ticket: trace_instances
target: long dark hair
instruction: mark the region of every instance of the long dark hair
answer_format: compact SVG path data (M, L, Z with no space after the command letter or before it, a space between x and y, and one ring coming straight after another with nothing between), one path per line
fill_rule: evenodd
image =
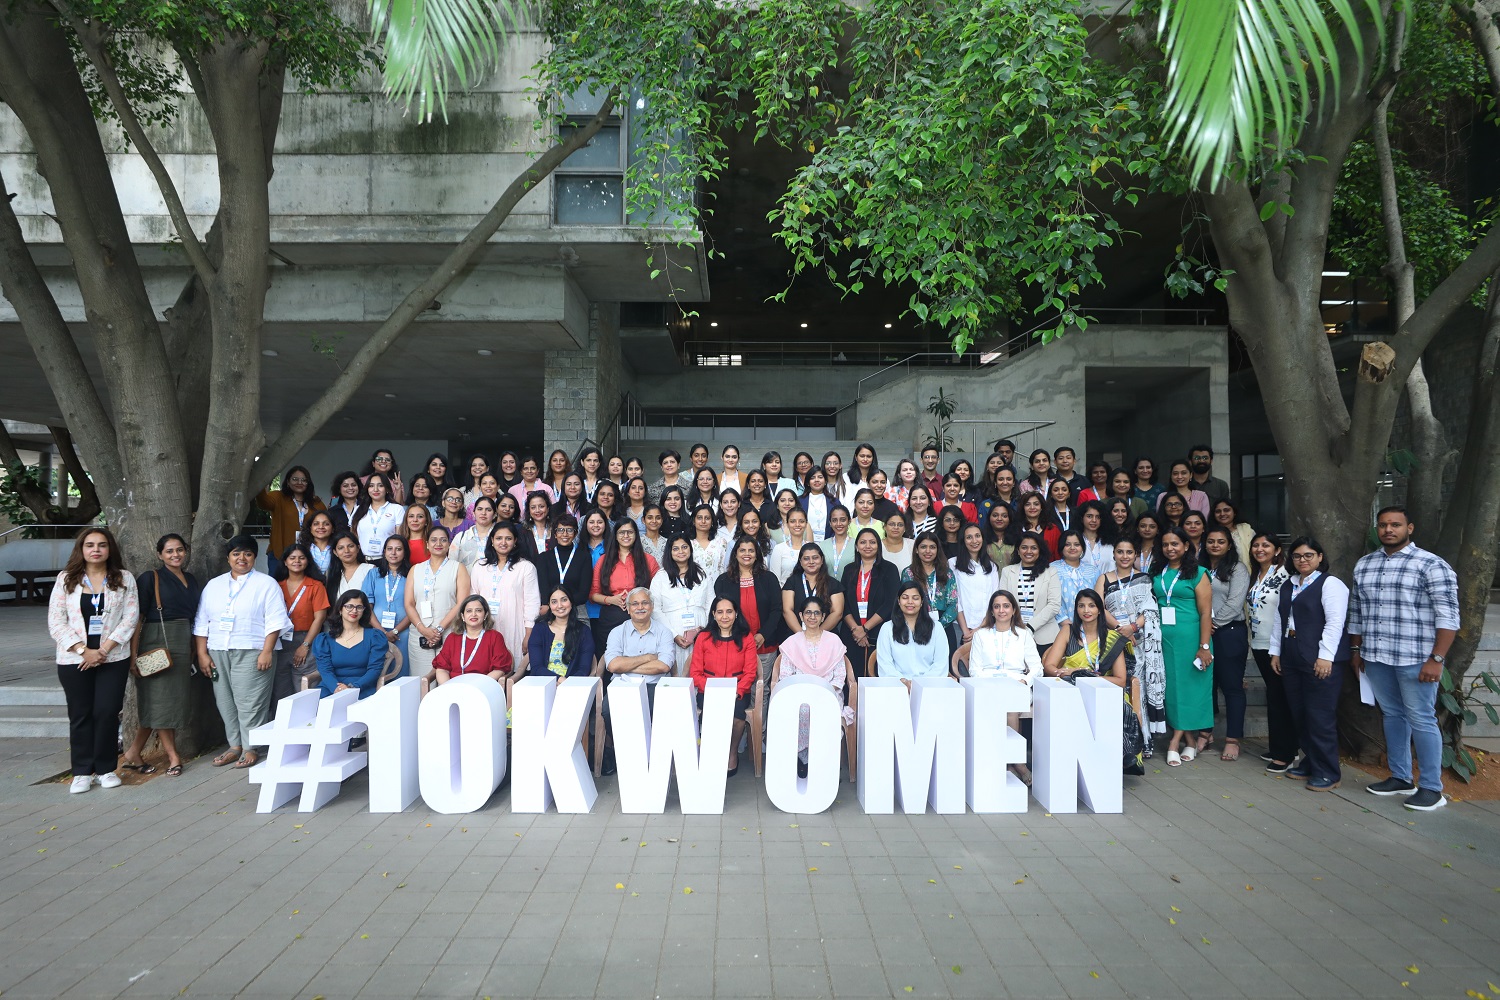
M960 538L961 546L959 552L954 558L954 567L957 571L969 574L980 572L988 573L994 570L995 566L988 553L987 546L984 542L984 534L978 525L965 524L960 531ZM963 541L970 527L980 532L981 546L977 557L978 567L976 568L965 543Z
M108 528L101 526L87 526L75 535L74 545L64 570L64 588L70 591L78 586L86 571L86 564L82 552L85 539L91 535L103 535L109 550L105 564L107 589L120 590L124 585L124 572L123 559L118 542Z
M933 574L938 585L946 585L950 576L947 558L944 552L943 544L936 532L929 530L916 535L913 545L911 571L914 579L919 578L918 561L916 549L925 540L931 540L937 548L936 557L933 562ZM925 575L921 575L921 580L925 582Z
M1027 573L1029 579L1036 579L1044 572L1050 563L1049 550L1043 535L1036 532L1022 532L1019 536L1014 550L1011 556L1011 563L1022 567L1022 571ZM1020 549L1021 543L1028 540L1034 541L1038 548L1038 556L1032 567L1028 571L1022 564Z
M667 556L663 569L671 585L690 589L705 580L707 575L692 556L692 542L679 535L669 541L666 552ZM689 546L688 568L685 574L679 572L675 559L672 555L672 549L680 540Z
M599 566L600 592L612 596L611 581L614 571L620 563L621 559L618 537L621 530L627 528L636 533L636 541L631 547L629 555L633 573L633 584L629 589L640 587L649 587L651 575L647 562L647 555L640 543L638 530L633 521L627 520L618 523L607 533L605 549Z
M728 597L717 597L712 603L710 611L710 624L706 630L714 642L721 643L729 642L735 645L742 645L745 639L749 634L749 628L737 603ZM735 611L735 617L731 630L731 635L727 639L721 636L719 627L714 614L721 602L729 604Z
M801 558L810 550L817 553L819 557L819 570L812 581L812 589L814 593L821 595L828 595L831 582L826 555L818 544L810 542L804 544L799 551L796 573L805 577L805 572L801 566Z
M301 552L306 562L306 568L303 572L304 578L322 584L326 584L324 577L312 558L310 550L299 542L294 542L286 547L280 555L282 565L273 577L279 582L285 582L289 577L289 571L284 564L293 552Z
M493 473L499 466L492 466L488 456L482 453L475 453L470 455L462 474L463 481L461 485L468 490L477 491L479 484L478 480L485 472L476 477L472 471L473 460L477 458L484 462L486 473ZM497 474L497 482L499 477Z
M1219 524L1206 528L1203 537L1206 552L1206 542L1209 535L1218 534L1223 536L1227 544L1226 553L1219 559L1212 572L1222 582L1226 583L1231 580L1235 566L1240 563L1239 554L1231 531Z
M295 473L302 472L307 484L299 498L305 502L317 497L311 473L305 466L298 465L289 468L281 478L281 492L288 497L298 496L288 489L287 483Z
M918 583L910 581L901 586L897 592L895 610L890 625L894 642L908 644L914 636L916 644L925 645L931 642L934 626L925 591ZM899 602L902 595L909 590L916 590L921 600L921 607L918 612L915 630L909 630L904 615L900 610Z
M343 629L342 612L345 605L353 600L361 600L364 605L359 624L364 629L373 628L372 601L363 590L350 589L337 596L333 602L332 613L327 616L324 628L326 634L335 637L341 634Z
M391 571L388 561L384 556L386 546L390 544L393 540L402 546L402 556L396 571L396 576L405 577L411 569L410 546L408 540L398 535L393 535L388 537L382 545L382 556L375 564L377 574L383 578L389 576Z
M434 480L435 486L432 494L437 495L440 491L437 487L444 487L456 485L453 478L452 465L447 455L435 452L429 456L423 464L421 474L425 475ZM430 465L434 459L440 460L444 467L444 475L440 484L430 473Z
M1178 538L1184 546L1184 550L1178 571L1180 576L1195 577L1199 567L1197 556L1191 541L1180 527L1169 526L1162 529L1157 538L1157 549L1160 549L1161 542L1170 535ZM1168 566L1168 561L1163 555L1158 558L1153 558L1151 572L1153 576L1160 576Z
M862 485L867 483L867 478L862 475L857 460L858 453L862 450L868 450L871 455L870 473L872 474L880 469L877 452L871 443L860 443L855 448L850 458L850 468L846 474L851 483Z
M337 531L337 526L329 512L325 510L319 510L311 513L307 518L298 536L298 541L310 551L313 544L313 537L311 533L312 524L320 516L328 520L331 529L327 540L331 550L332 540Z
M360 475L364 478L376 473L374 462L375 457L382 453L391 455L391 466L389 472L381 474L391 477L399 476L400 471L393 452L390 448L381 447L373 451L370 459L366 462Z
M516 545L519 540L515 527L505 522L497 521L492 527L484 543L483 557L482 561L485 566L501 566L500 555L494 547L493 539L496 532L505 531L510 533L513 541L513 548L503 564L509 569L522 559Z
M576 615L568 616L563 641L562 660L569 660L586 626ZM553 595L561 593L572 602L572 596L560 585L551 589L545 596L544 605L548 607L535 619L534 628L550 628L555 620L549 605Z

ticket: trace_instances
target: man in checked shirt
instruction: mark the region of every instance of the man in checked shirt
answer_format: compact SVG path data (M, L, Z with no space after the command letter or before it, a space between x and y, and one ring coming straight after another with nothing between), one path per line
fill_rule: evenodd
M1404 507L1392 506L1378 511L1376 528L1383 549L1362 557L1355 567L1347 627L1355 670L1364 670L1382 712L1391 777L1367 787L1371 793L1384 796L1406 795L1405 808L1429 812L1445 805L1441 776L1442 740L1435 716L1435 705L1445 659L1460 624L1456 573L1446 561L1412 543L1414 527ZM1420 773L1418 782L1413 782L1412 761L1413 742Z

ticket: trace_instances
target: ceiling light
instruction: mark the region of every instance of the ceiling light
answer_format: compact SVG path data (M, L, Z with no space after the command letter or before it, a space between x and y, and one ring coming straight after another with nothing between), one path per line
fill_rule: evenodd
M479 356L486 357L492 356L493 351L488 349L480 349L476 352Z
M887 329L891 329L893 326L893 324L888 322L884 324L884 328Z
M799 324L800 328L806 329L809 325L805 322Z
M716 322L711 322L710 321L709 326L713 328L717 328L719 324L715 321Z
M468 419L464 416L460 416L456 418L460 422L464 422Z
M261 352L262 356L274 358L279 356L279 354L276 350L270 349L266 349Z
M389 399L393 399L397 398L395 393L385 393L384 396Z
M1328 277L1346 277L1350 275L1350 271L1323 271L1321 276Z

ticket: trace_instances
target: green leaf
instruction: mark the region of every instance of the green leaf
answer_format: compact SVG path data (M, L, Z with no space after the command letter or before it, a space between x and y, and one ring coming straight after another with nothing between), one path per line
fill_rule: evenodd
M508 0L368 0L372 40L384 43L384 88L389 96L410 111L415 101L417 121L430 121L435 107L447 122L447 97L451 75L464 88L478 83L499 64L501 48L508 26L517 22L525 8Z
M1440 685L1443 691L1450 692L1454 689L1454 681L1447 667L1444 666L1440 675Z
M1500 682L1491 671L1483 671L1480 675L1486 686L1493 694L1500 695Z
M1500 726L1500 713L1494 705L1486 704L1483 706L1492 725Z
M1269 201L1261 206L1259 214L1260 221L1264 222L1269 220L1276 212L1278 204L1274 201Z

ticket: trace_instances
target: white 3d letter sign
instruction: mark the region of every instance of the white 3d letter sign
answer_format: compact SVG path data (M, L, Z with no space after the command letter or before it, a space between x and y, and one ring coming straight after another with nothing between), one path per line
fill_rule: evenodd
M909 694L901 680L894 678L868 678L859 685L858 710L859 763L857 781L859 802L867 813L891 813L897 796L905 813L923 813L929 804L938 813L962 813L965 802L965 692L949 677L913 679Z
M828 682L815 676L793 675L781 681L771 695L767 712L767 741L765 765L765 787L768 798L780 810L793 813L821 813L832 805L838 792L843 724L841 702ZM809 717L808 778L798 778L799 721L804 710Z
M600 683L599 678L570 677L559 683L552 677L526 677L513 685L512 732L514 742L511 781L512 810L519 813L545 813L554 802L561 813L585 813L590 811L599 795L581 742Z
M1080 795L1094 813L1117 813L1122 811L1123 690L1104 678L1077 678L1076 686L1055 678L1043 678L1035 684L1033 738L1034 742L1033 793L1047 811L1055 813L1075 813Z
M595 698L605 696L598 678L525 677L515 681L509 735L504 687L484 674L456 677L420 698L417 678L399 678L362 702L352 689L321 699L316 691L300 692L279 702L275 719L251 733L253 743L270 745L266 760L249 770L250 781L261 786L256 810L268 813L298 796L300 811L315 811L338 794L342 782L368 765L371 812L400 812L420 796L435 813L466 813L484 807L506 776L508 736L514 740L509 803L514 812L591 812L599 794L580 740L594 719ZM1079 678L1076 686L1054 678L1040 678L1033 689L1007 678L920 678L907 687L899 679L873 677L858 684L858 800L868 813L920 812L1025 812L1028 790L1007 767L1026 761L1026 741L1006 723L1008 715L1033 711L1032 793L1047 812L1076 812L1079 799L1095 813L1122 812L1122 689L1103 678ZM647 686L618 678L607 690L622 812L663 813L674 773L682 813L722 814L737 682L724 677L707 681L700 721L694 682L665 676L657 683L653 706ZM839 791L844 731L841 700L823 678L795 675L782 679L771 695L766 715L765 789L772 805L786 812L817 814L831 807ZM798 778L799 719L808 716L808 778ZM367 729L369 752L350 752L347 742Z
M664 677L656 683L654 709L648 708L648 692L646 684L614 681L607 690L618 770L621 810L627 813L664 813L668 781L675 768L682 813L715 814L723 813L729 744L732 730L735 681L723 678L709 679L705 689L701 745L693 682L687 678Z

